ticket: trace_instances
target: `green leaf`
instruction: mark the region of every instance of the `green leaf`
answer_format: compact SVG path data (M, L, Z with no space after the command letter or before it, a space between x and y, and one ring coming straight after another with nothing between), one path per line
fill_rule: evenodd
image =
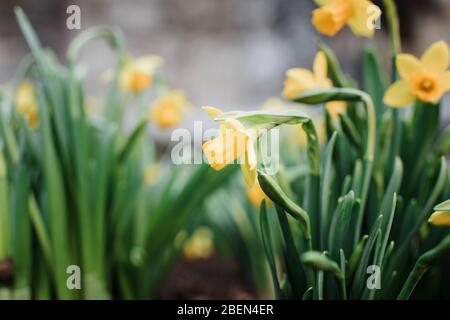
M332 177L332 167L333 153L336 140L337 136L337 132L334 132L331 137L330 141L328 143L326 148L325 153L323 164L321 170L321 187L320 185L321 191L320 214L320 224L323 226L329 226L329 216L328 218L330 195L332 187L331 183ZM326 228L321 228L320 241L321 244L325 244Z
M372 48L366 48L364 52L363 61L363 77L365 90L372 98L374 102L375 107L377 116L377 122L379 122L384 111L385 107L384 108L383 98L386 87L384 78L382 73L382 69L377 56L375 52Z
M281 296L281 292L275 260L272 248L272 239L267 214L266 203L264 199L260 207L260 217L261 235L262 241L266 256L267 257L271 274L276 297L278 300Z

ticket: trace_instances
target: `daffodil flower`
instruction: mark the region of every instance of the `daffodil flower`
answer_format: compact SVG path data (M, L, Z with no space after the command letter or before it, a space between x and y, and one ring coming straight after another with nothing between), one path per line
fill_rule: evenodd
M297 68L289 69L286 73L286 79L284 83L283 96L287 99L292 100L305 91L313 89L330 88L333 86L332 82L327 75L327 69L328 69L326 56L323 51L318 51L313 62L313 71L303 68ZM346 108L346 103L342 101L334 101L327 103L326 107L328 112L332 115L345 112Z
M204 143L202 147L204 153L211 167L215 170L220 170L240 157L241 167L247 186L251 187L255 184L257 175L257 166L256 153L254 147L254 143L257 137L257 130L248 129L238 120L231 118L227 118L220 121L220 132L218 137ZM204 107L203 109L210 117L215 118L223 114L222 110L212 107Z
M118 80L120 89L126 92L133 93L135 94L140 92L151 86L153 82L156 69L161 66L163 61L161 57L154 55L149 55L147 56L143 56L139 58L127 61L122 67L119 73Z
M404 107L411 104L417 99L427 103L437 103L446 92L450 90L450 71L448 70L449 64L449 48L445 41L440 41L431 45L419 59L410 54L399 54L396 59L396 65L401 78L390 86L385 93L384 103L392 107Z
M191 260L200 259L205 259L209 257L213 254L215 249L214 244L213 234L211 230L206 227L201 227L194 231L192 236L188 239L184 245L183 249L183 253L186 258Z
M189 103L186 99L184 92L180 90L173 90L168 92L168 93L157 99L157 101L153 104L150 115L151 120L157 124L160 128L165 129L173 127L178 125L183 121L183 116L190 107Z
M144 180L146 185L153 185L157 180L160 174L161 170L161 165L157 163L153 163L155 164L150 164L146 167L144 175Z
M265 199L267 204L268 203L272 202L270 200L261 188L258 182L256 180L256 182L252 187L248 188L247 189L247 194L248 198L253 206L257 209L259 207L263 199Z
M33 129L37 127L39 123L38 112L38 107L36 97L36 91L34 86L31 82L27 81L23 81L17 89L15 96L15 101L16 111L20 114L25 118L27 122L29 127Z
M381 16L381 10L369 0L316 0L316 3L321 7L313 11L312 23L319 32L328 36L333 36L347 24L356 35L368 37L372 37L375 30L374 22Z

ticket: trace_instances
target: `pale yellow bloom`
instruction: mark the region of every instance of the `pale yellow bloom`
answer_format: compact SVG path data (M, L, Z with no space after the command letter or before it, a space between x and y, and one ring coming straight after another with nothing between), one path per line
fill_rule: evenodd
M431 224L438 227L449 227L450 225L450 211L435 211L430 217L428 221Z
M261 188L258 182L256 182L252 187L248 188L247 189L247 195L250 201L255 208L259 207L263 199L265 199L267 203L271 203L271 200L266 196L264 192Z
M287 99L291 100L294 99L303 92L307 90L325 88L331 88L333 84L326 74L328 69L326 56L322 51L318 51L313 62L313 71L303 68L297 68L289 69L286 74L287 77L284 83L283 96ZM345 102L341 101L334 101L327 103L327 110L332 115L336 115L339 113L345 112L346 108Z
M196 230L190 238L185 243L183 248L183 252L184 256L188 259L204 259L210 257L214 252L214 246L213 235L210 229L206 227L201 227Z
M154 184L157 180L161 171L161 165L157 163L153 163L155 164L151 164L146 167L144 175L144 181L146 185L150 185Z
M312 23L319 32L329 36L333 36L347 24L356 35L368 37L372 37L375 30L374 22L381 16L381 9L368 0L316 0L316 3L321 7L313 11Z
M154 76L156 69L161 66L163 61L161 57L154 55L148 55L132 60L127 61L121 69L118 78L119 85L121 89L125 92L134 93L138 93L144 90L149 87L153 84Z
M441 99L444 94L450 90L450 71L448 70L449 64L449 47L445 41L440 41L431 45L422 56L420 60L410 54L399 54L396 59L396 65L401 78L390 86L385 93L384 103L392 107L404 107L411 104L417 99L429 103L436 103Z
M186 99L184 92L180 90L172 90L163 96L157 99L157 101L153 104L150 116L151 120L155 122L159 127L164 129L173 127L178 125L183 121L183 117L186 112L190 107L189 103Z
M16 111L20 114L25 118L27 122L29 127L33 129L37 127L39 123L38 112L38 106L36 96L36 90L34 86L31 82L27 81L23 81L17 89L15 96L15 101Z
M209 141L205 142L202 146L203 151L211 167L216 170L220 170L240 157L241 167L247 185L251 187L255 184L257 175L257 166L256 153L254 148L254 144L256 137L256 131L246 129L240 121L232 118L228 118L220 122L220 132L218 137ZM203 107L206 113L213 118L223 114L219 109L212 107Z

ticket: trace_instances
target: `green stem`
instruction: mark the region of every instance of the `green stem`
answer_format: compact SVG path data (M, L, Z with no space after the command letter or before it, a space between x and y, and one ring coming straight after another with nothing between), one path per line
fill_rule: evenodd
M404 300L409 299L414 289L417 285L423 276L434 263L445 254L450 253L450 235L447 235L436 247L424 253L417 261L415 265L397 298L399 300Z

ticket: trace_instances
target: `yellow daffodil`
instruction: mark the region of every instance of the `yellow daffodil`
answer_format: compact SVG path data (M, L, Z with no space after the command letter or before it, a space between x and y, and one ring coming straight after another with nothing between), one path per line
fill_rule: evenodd
M127 61L121 69L118 78L120 88L125 92L133 93L135 94L140 92L151 86L153 82L156 69L161 66L162 62L162 58L158 56L152 55L144 56L133 60Z
M319 32L328 36L333 36L347 24L356 35L368 37L372 37L375 30L374 22L381 16L381 10L369 0L316 0L316 3L321 7L314 10L312 17L312 23Z
M435 211L430 217L428 221L431 224L438 227L449 227L450 225L450 211Z
M220 132L218 137L209 141L205 142L202 146L203 151L211 167L216 170L220 170L240 157L241 167L247 185L251 187L255 184L257 175L257 166L256 153L254 147L254 143L256 139L256 131L246 129L240 121L232 118L228 118L220 122ZM224 114L219 109L212 107L203 107L204 111L211 117L214 118Z
M17 89L15 96L15 101L16 111L20 114L25 118L27 122L29 127L33 129L37 127L39 123L38 112L38 107L36 97L36 91L34 86L31 82L27 81L23 81Z
M322 51L318 51L313 62L313 71L303 68L297 68L289 69L286 73L286 79L284 83L283 96L287 99L291 100L294 99L303 92L307 90L324 88L328 88L332 87L332 82L327 75L327 69L328 69L326 56ZM326 104L328 112L333 115L340 113L345 112L346 108L345 102L341 101L333 101Z
M183 249L183 253L186 258L191 260L198 259L204 259L210 257L214 252L214 246L213 235L210 229L206 227L201 227L194 231L192 236L188 239L184 245Z
M247 189L247 195L250 201L255 208L259 207L263 199L265 199L267 204L268 203L272 202L270 200L265 194L261 188L258 182L256 182L253 186Z
M157 163L153 163L155 164L151 164L146 167L144 175L144 180L146 185L150 185L154 184L157 180L161 171L161 165Z
M180 90L172 90L163 96L157 99L157 101L153 104L150 116L151 120L155 122L159 127L164 129L176 126L180 124L183 120L183 116L189 108L190 106L189 102L186 99L184 92Z
M396 59L396 65L401 78L390 86L387 90L384 97L384 103L392 107L403 107L411 104L417 99L427 103L435 103L439 101L446 92L450 90L450 71L448 70L449 64L449 47L445 41L440 41L431 45L419 59L410 54L399 54Z

